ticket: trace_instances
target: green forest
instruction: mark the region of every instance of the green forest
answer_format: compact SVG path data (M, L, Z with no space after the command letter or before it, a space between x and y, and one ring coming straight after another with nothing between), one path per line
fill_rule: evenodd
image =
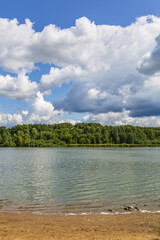
M63 147L61 146L68 147L66 146L75 147L85 147L104 146L108 147L113 146L117 147L138 146L156 146L160 145L160 128L156 127L136 127L128 125L124 126L103 126L98 123L78 123L74 125L67 123L62 123L60 124L47 125L45 124L30 124L18 125L11 128L0 127L0 147Z

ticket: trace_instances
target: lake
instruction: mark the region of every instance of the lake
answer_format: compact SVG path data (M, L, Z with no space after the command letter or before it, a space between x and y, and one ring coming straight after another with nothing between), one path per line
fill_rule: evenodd
M0 205L1 211L12 212L24 212L42 214L86 213L99 213L106 212L110 209L119 209L127 205L135 205L144 209L151 210L160 210L160 148L117 148L113 149L109 148L0 148Z

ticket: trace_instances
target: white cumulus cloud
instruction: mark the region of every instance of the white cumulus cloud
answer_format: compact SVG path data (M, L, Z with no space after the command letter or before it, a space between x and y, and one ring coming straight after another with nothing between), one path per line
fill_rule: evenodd
M150 127L160 127L160 117L153 116L145 117L136 117L138 118L130 117L129 114L131 112L123 110L121 113L109 112L105 114L96 114L98 115L89 114L83 117L84 122L93 122L100 123L103 125L113 125L111 126L127 125L141 126Z
M71 82L71 81L76 79L81 76L85 74L85 70L84 72L80 67L77 67L69 65L69 66L62 68L62 69L51 67L49 74L42 75L41 80L41 87L42 91L47 90L49 90L55 87L56 86L60 87L64 82L67 83Z
M37 97L35 97L29 101L29 106L28 113L25 120L28 123L48 123L52 124L57 122L59 118L63 113L63 111L61 111L55 110L53 105L49 102L44 100L43 93L42 95L39 91L36 96Z
M19 124L23 124L23 119L21 114L8 114L0 113L0 126L13 126Z
M26 100L28 99L36 93L38 88L38 84L36 82L32 82L30 81L28 76L26 76L24 72L20 72L17 77L11 77L8 73L6 76L0 75L0 95L13 99L20 100Z
M21 114L22 122L38 122L50 123L58 121L64 112L70 112L89 113L92 118L99 116L119 116L124 118L124 113L127 113L127 117L131 122L136 116L135 121L138 124L145 123L143 117L147 117L148 121L155 122L149 116L160 116L159 100L159 91L160 67L159 63L160 57L160 18L153 16L146 16L138 18L134 23L126 27L105 25L97 25L84 17L76 20L75 26L70 27L65 29L61 29L52 24L45 26L41 32L35 32L33 23L27 18L24 24L19 24L17 19L12 20L0 18L0 68L4 71L8 71L5 75L0 72L0 95L17 100L24 100L28 102L28 107L27 112ZM53 103L45 101L44 96L51 93L53 88L69 82L72 83L66 97ZM44 73L36 83L34 79L29 79L28 74L34 70L37 63L46 63L51 65L49 73ZM3 118L8 119L3 113ZM116 121L121 124L120 120Z

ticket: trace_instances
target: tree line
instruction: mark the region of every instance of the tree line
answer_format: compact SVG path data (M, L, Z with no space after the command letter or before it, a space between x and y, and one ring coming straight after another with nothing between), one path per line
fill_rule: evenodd
M47 125L45 124L30 124L18 125L11 128L0 127L0 147L44 147L67 146L123 146L132 145L136 146L151 145L156 145L160 144L160 127L136 127L128 125L122 126L103 126L98 123L78 123L74 125L70 123L62 123L60 124Z

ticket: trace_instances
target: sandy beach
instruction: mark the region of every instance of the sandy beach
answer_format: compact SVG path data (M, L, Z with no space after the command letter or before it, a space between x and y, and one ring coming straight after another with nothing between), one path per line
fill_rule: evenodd
M106 239L109 240L147 240L145 239L155 240L160 239L155 231L155 226L158 226L160 218L160 214L144 214L140 213L127 215L103 215L69 216L52 216L36 215L26 214L4 213L0 213L0 240L49 240L56 239L54 240L63 239L61 240L71 239L100 240Z

